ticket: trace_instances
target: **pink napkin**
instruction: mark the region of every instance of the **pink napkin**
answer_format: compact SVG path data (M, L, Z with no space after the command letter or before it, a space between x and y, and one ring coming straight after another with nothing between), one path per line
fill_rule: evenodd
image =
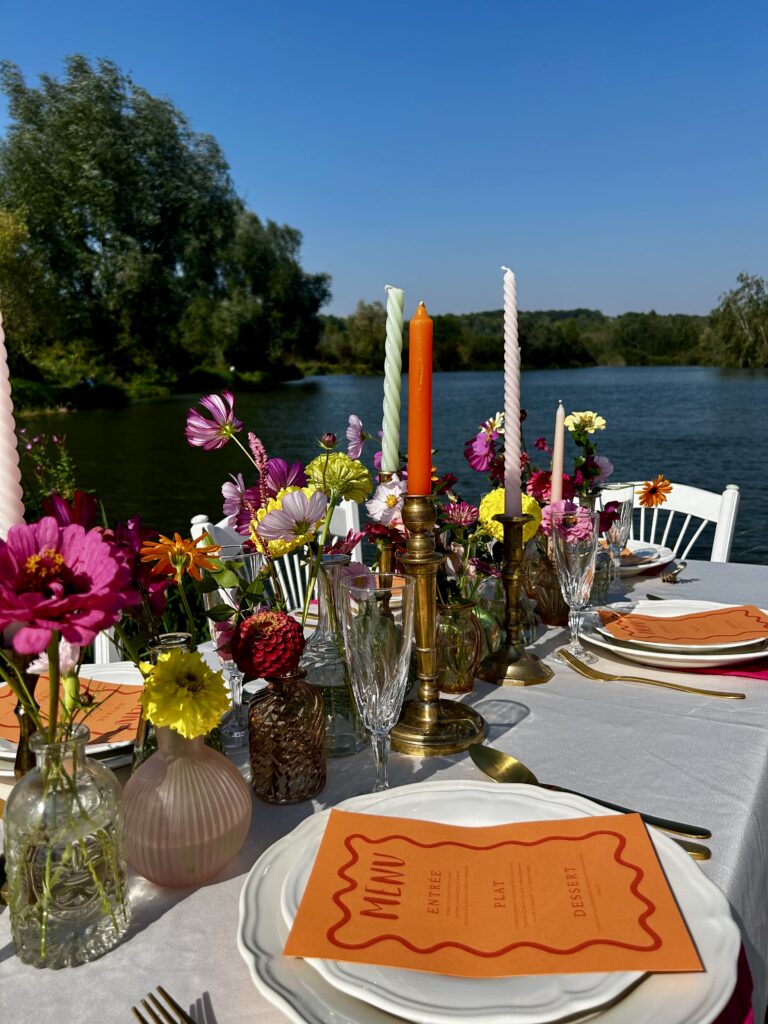
M761 659L741 663L729 669L725 669L720 667L711 667L691 669L683 670L692 673L712 675L737 676L768 680L768 666L766 660Z
M754 1017L751 1005L753 984L750 970L747 961L743 946L742 946L739 957L737 979L734 991L727 1005L716 1019L714 1024L754 1024Z

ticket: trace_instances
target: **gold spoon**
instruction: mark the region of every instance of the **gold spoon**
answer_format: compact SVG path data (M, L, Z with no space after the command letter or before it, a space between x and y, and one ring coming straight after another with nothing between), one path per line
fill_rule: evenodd
M495 781L501 783L522 783L536 786L557 792L569 793L591 800L619 813L638 813L645 822L667 832L700 839L711 839L711 832L706 828L695 826L645 813L566 788L540 782L534 774L525 764L509 754L481 744L472 744L468 749L473 762L486 774ZM711 854L707 848L694 843L680 842L689 853L697 859L708 860Z
M638 677L622 674L610 674L593 668L585 664L564 648L561 648L558 653L560 658L580 674L594 681L622 681L657 686L663 688L704 696L725 699L745 699L746 695L742 692L724 691L717 691L657 680L644 677Z

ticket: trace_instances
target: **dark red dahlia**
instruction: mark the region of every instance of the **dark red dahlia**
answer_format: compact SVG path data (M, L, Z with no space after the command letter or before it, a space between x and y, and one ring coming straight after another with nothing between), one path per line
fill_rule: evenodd
M304 646L304 636L300 624L285 612L261 610L241 621L235 629L230 641L231 654L236 665L247 679L268 678L293 674L298 666Z

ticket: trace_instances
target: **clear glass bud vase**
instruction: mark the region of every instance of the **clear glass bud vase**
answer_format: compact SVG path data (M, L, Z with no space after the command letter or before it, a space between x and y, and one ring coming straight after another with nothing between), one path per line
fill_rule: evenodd
M202 736L188 740L170 728L157 727L158 751L141 764L126 785L124 792L127 860L135 870L157 884L172 887L198 885L219 873L238 854L247 834L252 814L252 800L247 783L238 770L224 755L206 745Z
M368 735L360 718L349 681L346 662L343 658L336 613L336 588L342 568L350 562L350 555L323 555L317 582L317 604L318 620L316 628L307 640L300 665L306 673L307 682L317 690L322 698L325 721L325 748L328 757L343 757L361 750L368 740Z
M11 929L18 956L24 962L39 967L57 968L77 965L98 958L119 943L129 926L130 912L126 894L126 869L123 845L123 819L120 787L111 771L84 754L90 730L79 723L68 740L51 744L43 733L33 734L30 744L38 763L13 788L5 812L5 849Z

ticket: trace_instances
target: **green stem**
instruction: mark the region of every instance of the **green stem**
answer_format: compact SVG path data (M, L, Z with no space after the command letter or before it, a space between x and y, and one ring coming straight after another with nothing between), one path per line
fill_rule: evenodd
M192 637L193 644L196 646L197 642L197 632L192 611L188 601L182 576L178 580L180 598L184 609L187 621L188 629Z
M49 713L48 734L50 743L54 743L56 739L59 709L60 664L59 659L59 647L60 633L53 631L48 647L49 701Z
M23 674L15 663L4 651L0 650L0 658L5 664L5 670L1 674L22 706L23 710L33 721L37 731L42 731L44 727L37 703L27 687Z
M140 663L140 658L132 639L127 634L121 623L116 623L114 629L121 645L128 655L133 664L138 668Z
M236 435L232 434L231 437L240 448L249 460L254 466L258 470L258 466L250 451L247 449L237 437Z
M330 523L336 503L336 496L332 493L329 499L326 514L321 529L321 536L316 555L310 563L310 573L304 601L301 624L303 628L306 624L309 607L318 577L321 562L330 527Z

